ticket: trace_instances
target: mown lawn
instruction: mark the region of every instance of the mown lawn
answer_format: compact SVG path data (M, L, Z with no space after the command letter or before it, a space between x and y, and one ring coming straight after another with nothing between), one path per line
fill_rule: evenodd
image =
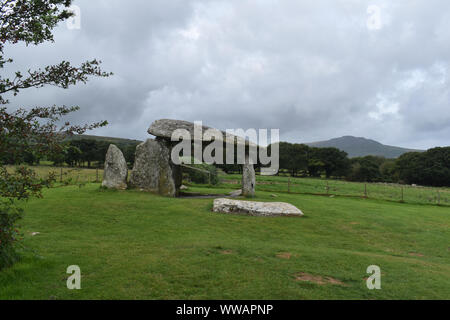
M273 192L257 191L257 199L263 201L286 201L299 207L306 215L302 218L262 218L211 213L213 199L172 199L135 191L103 191L98 184L88 184L84 187L70 186L46 190L44 199L33 200L26 204L26 216L22 221L21 230L25 233L23 260L13 267L0 272L0 299L450 299L450 208L429 205L406 204L377 200L277 193L277 198L272 197ZM370 291L365 284L366 270L369 265L379 265L382 271L382 289ZM82 275L81 290L67 290L66 285L68 265L80 265ZM337 279L341 284L322 284L295 280L299 273ZM203 192L218 192L214 188ZM33 231L41 234L32 236Z

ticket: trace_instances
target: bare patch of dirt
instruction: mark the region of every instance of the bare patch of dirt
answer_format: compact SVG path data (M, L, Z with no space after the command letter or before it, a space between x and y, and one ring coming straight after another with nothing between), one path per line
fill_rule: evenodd
M354 225L358 225L361 223L357 222L352 222L349 224Z
M228 255L233 254L233 251L231 250L225 250L220 252L223 253L221 254Z
M277 258L284 259L289 259L293 256L292 255L291 253L283 252L285 253L280 253L276 255Z
M424 255L419 253L411 252L409 254L410 256L423 257L424 257Z
M295 275L295 280L298 281L310 282L315 283L320 285L324 285L329 284L345 286L345 284L341 281L337 279L335 279L331 277L327 277L317 276L302 272Z

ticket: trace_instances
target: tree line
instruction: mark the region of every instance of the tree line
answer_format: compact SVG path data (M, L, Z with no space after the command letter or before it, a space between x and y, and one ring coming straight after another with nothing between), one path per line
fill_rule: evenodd
M279 146L280 158L280 170L288 172L291 176L312 177L321 177L343 179L361 182L384 182L410 184L430 186L450 186L450 147L437 147L424 152L414 152L406 153L396 159L388 159L377 156L369 156L353 158L349 158L347 153L336 148L322 148L310 147L306 145L281 142Z
M66 165L70 167L103 167L107 151L112 141L102 140L88 139L82 138L84 139L68 140L62 143L62 148L56 152L44 155L33 150L26 150L22 153L21 160L18 161L17 154L13 153L3 155L3 164L17 164L18 162L30 165L37 165L42 161L51 161L54 166L59 166ZM126 160L130 167L133 165L134 161L136 147L138 142L125 142L123 143L115 143L122 151Z
M336 148L331 147L325 148L310 147L304 144L296 144L285 142L279 142L280 164L280 173L287 173L293 177L321 177L341 179L358 182L381 182L411 184L430 186L450 186L450 147L440 147L431 149L425 152L414 152L406 153L396 159L389 159L378 156L370 156L349 158L347 153ZM62 152L55 153L43 159L37 154L30 152L23 152L23 162L31 165L38 164L41 160L49 160L56 166L66 165L72 167L103 167L106 154L111 141L88 138L65 141ZM133 166L136 146L139 142L132 142L114 143L121 149L130 168ZM216 165L227 173L241 171L241 165ZM18 160L5 154L4 163L14 163ZM260 166L256 165L257 171Z
M92 166L99 167L103 167L107 151L111 142L107 141L91 139L78 139L80 140L67 141L64 152L53 155L49 160L53 162L54 165L58 166L66 164L71 167L82 167L86 166L90 169ZM129 167L131 168L134 162L136 146L137 146L138 142L134 143L115 143L122 152Z

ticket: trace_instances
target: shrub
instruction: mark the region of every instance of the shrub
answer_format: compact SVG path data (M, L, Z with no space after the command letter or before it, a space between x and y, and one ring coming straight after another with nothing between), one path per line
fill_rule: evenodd
M14 249L15 244L19 237L19 233L15 226L16 221L20 219L22 215L22 210L15 207L7 203L1 203L0 206L0 270L10 266L16 261L18 257Z

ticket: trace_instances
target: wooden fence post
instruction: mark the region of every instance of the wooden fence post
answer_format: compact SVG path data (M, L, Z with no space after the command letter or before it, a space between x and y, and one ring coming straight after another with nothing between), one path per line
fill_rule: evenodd
M62 176L63 178L63 169L61 166L60 171L60 182L61 184L63 182L62 178L63 180Z
M289 176L288 183L288 193L291 193L291 179Z

